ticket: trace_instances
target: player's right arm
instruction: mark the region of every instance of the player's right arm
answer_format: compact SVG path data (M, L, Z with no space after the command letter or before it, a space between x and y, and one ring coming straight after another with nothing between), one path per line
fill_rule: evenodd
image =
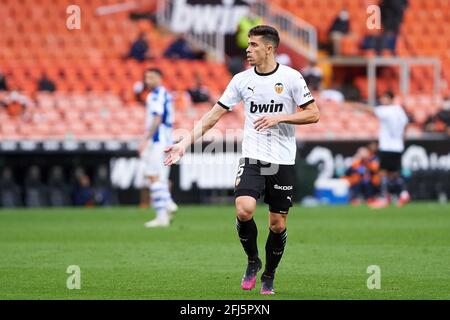
M239 88L239 76L235 75L228 85L222 96L209 112L204 115L200 121L191 132L190 135L184 138L179 142L165 149L165 152L169 154L164 161L164 165L171 165L177 162L184 154L188 147L201 137L216 124L223 115L232 110L233 107L242 100Z
M228 112L228 110L216 103L210 111L203 116L199 123L194 127L189 136L185 137L177 143L165 149L165 152L169 154L164 161L164 165L168 166L173 164L177 162L184 154L188 147L201 137L216 124L223 115Z
M374 115L376 115L374 108L368 105L361 103L355 102L351 104L352 107L358 110Z

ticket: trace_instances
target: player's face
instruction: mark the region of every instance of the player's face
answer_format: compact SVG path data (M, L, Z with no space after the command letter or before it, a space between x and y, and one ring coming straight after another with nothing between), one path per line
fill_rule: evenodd
M247 60L251 66L255 66L259 65L265 61L269 55L272 49L272 45L267 43L262 40L262 36L250 36L248 40L248 47L246 51L247 55Z
M144 77L145 85L149 88L154 88L160 85L161 81L161 79L158 73L154 72L146 72Z
M380 103L383 105L388 105L392 104L392 99L388 96L385 95L380 98Z

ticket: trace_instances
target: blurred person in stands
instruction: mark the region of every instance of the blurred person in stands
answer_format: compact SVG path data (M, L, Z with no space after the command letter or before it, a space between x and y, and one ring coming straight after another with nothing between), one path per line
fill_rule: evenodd
M205 86L203 85L201 77L198 73L195 76L195 85L187 90L191 98L192 103L200 103L207 102L211 103L213 102L210 96L210 94L209 89Z
M347 101L357 101L355 102L361 101L361 93L358 87L355 85L353 80L351 76L347 75L342 83L339 87L339 91L342 92L343 95Z
M144 166L144 174L150 189L150 198L152 206L156 212L156 218L145 223L145 227L151 228L156 227L165 227L169 226L177 207L173 200L169 190L169 167L165 167L163 163L164 159L164 149L172 143L172 130L174 118L174 109L172 105L172 98L170 94L162 85L162 79L163 75L161 70L156 68L150 68L145 71L144 76L145 85L150 91L146 99L146 132L142 142L139 148L139 153Z
M276 59L277 62L283 65L287 66L292 67L292 60L288 53L279 53L281 54L277 54Z
M351 197L351 203L354 205L360 205L362 201L372 202L373 200L380 182L378 174L379 165L377 159L373 157L368 147L362 147L357 150L352 163L342 178L346 179L350 183Z
M94 191L91 185L91 179L86 173L82 173L77 176L77 183L74 192L74 205L79 206L83 206L90 207L94 206L95 202L94 195Z
M164 57L172 59L178 59L199 60L203 60L205 57L205 52L194 48L190 45L185 36L181 33L168 47L164 53Z
M331 88L323 90L320 92L320 96L321 100L332 102L334 102L340 105L344 103L345 102L345 98L344 96L338 89L334 88Z
M379 161L378 156L378 143L375 141L371 141L367 146L369 153L369 158L374 159L377 161Z
M380 168L380 162L378 154L378 144L375 140L366 145L369 152L368 159L369 167L371 171L371 179L373 191L372 198L369 199L368 203L376 200L376 196L380 194L381 183Z
M349 14L347 10L343 8L336 17L331 26L328 32L328 35L331 46L331 51L332 55L339 56L341 55L341 40L343 36L349 34L350 29Z
M227 44L227 51L226 62L227 68L231 75L233 76L241 72L247 68L246 61L246 52L248 37L247 39L248 32L251 28L257 25L262 23L262 19L249 13L242 16L238 22L236 32L232 36L233 38Z
M50 79L48 77L46 73L44 71L41 76L37 83L39 92L40 91L43 91L54 92L56 89L55 83Z
M55 166L50 169L47 181L48 186L49 204L51 206L58 206L56 207L66 206L70 205L70 195L72 192L72 188L66 180L64 174L63 168L60 166Z
M245 64L241 56L232 56L230 57L226 57L226 62L227 68L230 74L233 76L241 72L245 69Z
M8 86L5 75L0 71L0 91L8 91Z
M146 60L151 59L149 43L148 44L147 36L145 32L140 32L142 33L139 33L138 37L131 45L127 58L132 58L138 61L138 62L142 62Z
M380 105L374 108L360 104L352 104L360 109L375 115L379 119L380 127L378 142L380 166L381 186L381 198L371 203L371 208L382 208L386 207L394 200L396 200L396 204L399 208L410 201L410 195L407 190L405 182L401 174L402 164L402 155L405 148L404 143L404 137L409 120L407 115L401 105L394 103L394 94L388 91L380 97Z
M408 5L408 0L382 0L379 4L380 9L381 13L381 21L383 26L383 30L381 36L381 40L377 48L377 54L381 53L382 49L389 49L394 56L396 53L396 44L401 25L403 21L404 13Z
M94 178L93 187L95 202L96 205L107 206L111 205L113 202L112 195L113 193L111 183L109 176L107 167L104 165L100 165L97 169L97 171Z
M0 176L0 207L5 208L10 208L19 207L23 205L22 200L22 191L20 185L17 183L12 169L9 167L3 166Z
M18 89L16 89L9 93L4 102L6 106L7 114L12 118L27 118L29 114L28 109L31 105L31 100L20 92Z
M450 136L450 95L443 98L442 109L436 113L428 117L423 126L425 131L430 132L434 132L445 133Z
M254 27L261 24L263 22L261 17L251 14L246 14L248 15L243 15L240 19L238 23L236 35L236 42L238 47L242 49L242 52L244 59L246 55L245 50L248 46L248 32Z
M48 189L42 180L41 171L40 167L36 165L32 165L26 174L24 182L25 204L28 207L43 207L48 206Z
M320 90L322 86L323 74L322 70L317 65L316 61L309 61L306 67L303 68L301 72L308 86L311 90L316 91Z

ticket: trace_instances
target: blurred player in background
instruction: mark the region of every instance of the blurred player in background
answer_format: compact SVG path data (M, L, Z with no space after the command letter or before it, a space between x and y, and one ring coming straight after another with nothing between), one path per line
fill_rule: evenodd
M247 60L253 67L235 75L220 99L195 127L189 136L183 139L178 143L166 149L169 154L165 161L165 165L171 165L180 159L187 148L216 124L218 120L240 102L244 102L245 122L242 155L235 183L236 227L240 241L247 256L247 267L241 282L241 289L250 290L255 287L257 273L262 267L262 262L259 257L257 245L257 226L253 218L258 198L264 194L264 200L269 206L269 233L265 248L266 258L264 271L261 276L261 294L274 294L274 282L275 272L283 254L287 239L286 225L288 212L292 204L295 175L296 142L294 125L303 125L317 122L319 118L319 110L301 74L292 68L277 63L275 58L280 39L277 30L269 26L260 25L251 29L248 34Z
M359 108L376 116L379 120L380 126L378 142L379 153L381 184L381 197L378 201L374 201L369 205L373 208L383 208L389 205L394 200L397 206L403 206L410 200L410 196L407 190L405 182L401 174L402 165L401 161L404 148L404 136L409 119L402 106L394 103L394 94L389 91L381 96L380 101L380 105L374 108L358 104Z
M168 227L172 217L177 208L170 194L168 182L169 172L169 168L163 165L164 157L164 149L172 143L172 129L174 116L172 105L172 98L168 91L162 85L162 72L156 68L150 68L145 71L144 76L144 82L145 86L149 91L145 101L146 109L146 133L138 151L144 164L144 174L149 184L151 206L156 210L156 218L144 224L147 227Z

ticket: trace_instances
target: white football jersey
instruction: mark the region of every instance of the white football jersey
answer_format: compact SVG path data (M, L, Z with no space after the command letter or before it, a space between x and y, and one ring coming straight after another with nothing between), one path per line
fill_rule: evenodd
M254 67L235 75L217 103L230 111L240 101L244 101L245 115L244 137L242 144L242 156L277 164L294 165L296 156L296 142L294 125L281 123L273 127L259 132L254 129L254 123L259 117L280 114L295 114L298 107L304 107L313 102L314 100L300 72L287 66L277 64L276 69L269 73L258 73Z
M159 86L151 91L148 95L146 99L146 130L149 130L153 121L154 116L158 115L162 117L162 120L156 131L153 136L152 141L155 143L160 143L166 146L172 144L172 131L174 119L174 112L172 104L172 98L170 94L163 86Z
M391 105L389 106L379 106L374 108L375 115L377 116L380 122L379 139L379 150L389 152L404 152L404 135L405 129L408 123L408 118L403 108L399 105Z

